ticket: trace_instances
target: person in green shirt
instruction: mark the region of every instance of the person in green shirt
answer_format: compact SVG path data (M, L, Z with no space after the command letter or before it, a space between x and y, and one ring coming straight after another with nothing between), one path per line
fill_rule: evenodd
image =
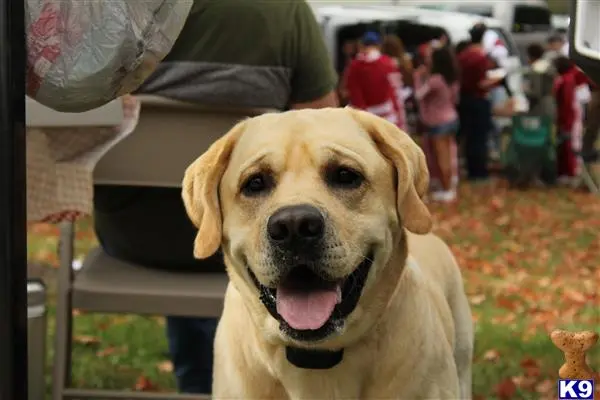
M169 54L137 92L179 100L217 106L253 107L279 109L336 107L338 103L335 92L337 77L312 10L304 0L195 0L182 32ZM179 189L98 185L95 189L94 216L96 234L105 251L113 257L134 263L165 269L190 272L225 272L221 255L200 261L193 258L192 246L196 232L183 207ZM213 342L217 319L167 317L167 335L179 391L191 393L210 393L212 384Z

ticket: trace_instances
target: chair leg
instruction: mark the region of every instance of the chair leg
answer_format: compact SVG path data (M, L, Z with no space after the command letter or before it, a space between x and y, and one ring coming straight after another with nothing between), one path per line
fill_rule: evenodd
M72 312L71 289L73 278L72 263L74 255L74 224L70 222L61 224L59 247L59 253L60 265L58 277L56 307L55 335L54 359L52 385L52 400L63 400L63 392L65 388L70 386L71 376L72 326Z
M589 168L587 165L583 164L581 168L581 172L580 174L582 179L591 193L596 194L600 194L600 189L598 185L595 181L594 178L590 172Z

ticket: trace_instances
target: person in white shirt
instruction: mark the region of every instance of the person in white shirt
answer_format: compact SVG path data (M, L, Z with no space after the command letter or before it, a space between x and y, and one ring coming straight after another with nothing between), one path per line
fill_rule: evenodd
M482 40L483 49L496 64L498 68L503 69L507 66L507 62L510 54L506 45L498 33L491 29L487 29ZM493 158L499 158L500 142L500 134L504 128L510 125L510 119L506 118L495 118L494 123L495 129L490 136L490 156ZM505 104L511 95L510 90L506 84L493 88L490 92L490 99L493 109Z
M563 35L556 33L549 35L547 40L546 47L546 52L544 56L547 59L551 61L560 56L564 56L568 57L568 52L569 50L568 43Z

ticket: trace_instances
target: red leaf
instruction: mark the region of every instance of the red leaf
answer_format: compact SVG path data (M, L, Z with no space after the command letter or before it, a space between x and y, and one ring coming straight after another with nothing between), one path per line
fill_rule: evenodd
M99 331L105 331L111 324L107 322L101 322L96 324L96 329Z
M496 301L497 306L508 310L513 311L515 310L517 306L517 302L513 299L503 296L499 296Z
M143 376L139 376L135 384L135 390L138 391L149 391L156 390L156 386L146 377L142 375Z
M535 359L529 358L525 358L520 362L520 366L524 368L533 367L538 367L538 363Z
M503 208L504 206L504 201L502 198L496 197L494 196L490 201L490 207L493 211L497 211Z
M511 378L506 378L496 385L495 390L497 397L502 400L510 400L515 394L517 390L517 386L516 385Z
M523 369L524 369L526 378L527 377L536 377L540 375L540 369L539 364L535 359L529 358L527 358L522 360L520 364Z

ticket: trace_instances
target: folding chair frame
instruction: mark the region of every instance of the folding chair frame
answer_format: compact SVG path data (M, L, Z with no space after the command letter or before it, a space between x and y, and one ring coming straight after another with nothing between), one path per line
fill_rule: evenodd
M132 184L165 187L178 187L188 162L185 157L191 157L190 152L202 152L217 138L226 132L236 122L246 117L258 115L273 110L227 109L215 109L158 98L141 96L142 112L138 128L151 136L143 142L127 142L129 137L108 152L96 168L94 178L96 182L125 185ZM78 306L82 300L80 283L76 283L76 274L72 268L74 257L75 224L71 222L61 223L59 249L60 266L57 289L53 383L52 400L77 399L137 399L160 400L185 399L210 399L209 395L191 395L187 394L77 389L71 388L72 372L73 305ZM178 311L182 313L194 308L194 314L202 312L216 312L217 304L221 307L224 292L219 284L212 292L206 289L202 298L204 306L187 302L191 287L187 288L188 298L178 293L170 296L188 307L180 307L176 310L166 310L169 306L163 307L162 311L176 315ZM177 155L159 169L149 167L147 163L152 162L145 152L152 154L163 152L166 147L165 141L188 146L175 151ZM91 291L91 312L99 312L105 308L93 303L106 292L100 289L95 292ZM156 303L146 301L143 306L131 309L132 313L152 312L151 305ZM194 133L184 133L191 136L177 136L178 132L184 135L180 129L190 128ZM146 285L157 284L156 273L144 275L154 277L154 281L147 280ZM193 280L187 279L193 287L193 294L201 291ZM113 305L108 312L127 312L126 307L116 309ZM160 277L179 279L162 270ZM148 119L144 123L144 104L149 108ZM209 286L214 282L204 276L203 281ZM219 275L216 280L226 286L226 276L222 281ZM165 112L166 119L161 119L158 113ZM159 285L164 288L163 281L159 279ZM125 157L127 168L122 168ZM168 138L163 132L171 132ZM172 112L182 112L181 116ZM154 130L154 125L160 126Z

